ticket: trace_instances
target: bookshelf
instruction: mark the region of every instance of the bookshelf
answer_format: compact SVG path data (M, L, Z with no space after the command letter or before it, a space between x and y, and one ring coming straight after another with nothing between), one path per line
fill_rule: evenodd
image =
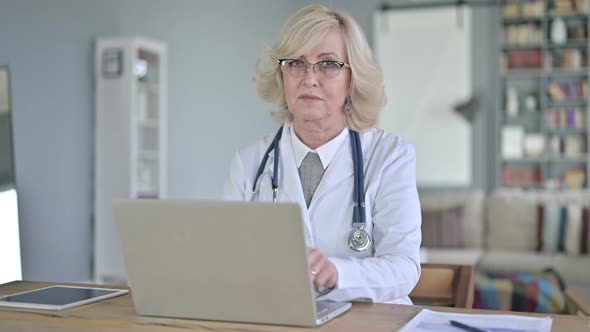
M166 198L166 182L167 64L167 46L162 42L141 37L98 38L95 48L95 68L96 108L95 112L94 225L94 259L93 266L95 283L126 284L127 278L112 207L113 201L118 199L159 198Z
M590 46L588 35L590 0L506 0L501 2L499 18L499 72L498 83L500 115L497 119L498 163L496 178L496 187L515 187L530 189L570 190L588 188L590 168L590 158L588 153L590 120L589 113L590 98L588 57Z

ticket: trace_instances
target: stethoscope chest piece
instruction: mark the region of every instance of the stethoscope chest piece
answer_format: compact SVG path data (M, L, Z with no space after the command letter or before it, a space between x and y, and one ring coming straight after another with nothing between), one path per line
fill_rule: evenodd
M369 249L372 245L373 241L371 237L365 229L366 224L364 194L364 173L362 149L359 133L350 129L350 135L354 174L353 197L353 229L350 233L348 240L349 247L353 250L359 252ZM256 185L263 172L271 152L274 151L273 172L272 179L273 203L277 202L279 184L279 142L282 135L283 127L281 127L275 136L272 143L267 149L257 171L252 188L252 199L254 199L256 191Z
M348 240L348 245L352 250L360 252L368 249L372 245L372 241L371 237L364 229L364 224L358 224L354 226L355 230L354 228L350 233Z

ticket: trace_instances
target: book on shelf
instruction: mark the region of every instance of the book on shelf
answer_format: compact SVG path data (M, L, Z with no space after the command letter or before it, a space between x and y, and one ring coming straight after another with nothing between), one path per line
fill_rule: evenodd
M569 169L564 172L564 181L567 188L571 190L583 189L585 184L586 176L586 172L582 169Z
M580 21L569 21L567 24L567 35L570 40L575 41L579 41L585 44L587 37L586 23L582 20L578 20Z
M572 1L568 0L554 0L554 11L557 12L573 12L574 10L573 4Z
M545 9L542 1L530 1L528 2L521 2L520 5L521 15L524 17L540 17L544 15Z
M541 50L520 50L518 51L512 51L505 55L506 59L506 68L514 70L515 69L529 69L534 68L541 69L543 56Z
M562 141L560 136L558 135L553 135L550 140L549 149L552 157L560 157L563 151L562 148Z
M554 15L581 14L587 13L589 5L587 0L552 0L552 6L550 9L550 13Z
M558 191L563 189L563 183L562 179L558 178L549 178L544 180L543 185L545 190Z
M540 24L528 23L521 23L517 24L513 24L507 25L503 28L504 32L504 42L506 46L536 46L540 47L543 41L543 36L542 29Z
M541 183L541 171L539 166L531 165L503 165L501 174L502 178L502 183L504 186L517 187L523 187L536 186Z
M546 143L545 140L545 135L538 133L526 133L524 139L524 148L525 156L530 159L539 159L544 155Z
M585 100L588 96L588 81L585 79L578 79L580 80L560 81L553 81L548 84L546 88L547 93L550 101L555 102L560 102Z
M586 112L582 108L576 107L570 107L566 108L552 108L548 110L547 121L547 127L552 130L577 129L582 129L586 127Z
M524 131L523 127L519 126L506 125L502 127L501 142L501 154L503 159L519 159L523 158L523 153Z
M505 3L502 7L502 17L506 19L523 18L538 18L544 15L545 10L544 6L543 1L530 1L526 2L509 2Z
M567 49L556 49L549 55L551 60L551 67L555 69L575 70L587 67L588 61L586 52L576 48L569 48Z
M564 138L564 145L563 150L565 156L570 157L576 157L582 155L586 150L585 142L586 142L584 135L569 135Z

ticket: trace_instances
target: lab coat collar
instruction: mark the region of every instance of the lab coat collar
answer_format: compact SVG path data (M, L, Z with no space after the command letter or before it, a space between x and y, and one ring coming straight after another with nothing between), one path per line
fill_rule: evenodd
M324 170L328 167L336 154L340 146L348 139L349 131L346 127L333 139L314 150L312 150L303 143L297 136L294 131L292 123L289 123L291 140L294 152L297 168L299 168L303 160L310 151L317 153L321 161Z
M349 135L346 136L346 141L342 142L329 166L326 170L316 190L310 203L310 210L319 200L320 202L322 196L327 193L342 182L354 176L351 145ZM350 189L351 193L355 188L351 185Z
M295 155L292 143L291 132L290 127L292 123L286 122L283 130L283 134L279 144L281 161L279 171L280 183L279 183L281 194L286 195L285 200L298 202L302 206L306 206L305 200L299 175L295 160ZM314 202L341 182L353 176L354 175L350 139L346 134L346 141L341 144L325 172L318 186L310 204L309 209L313 207ZM267 162L267 168L271 173L274 159ZM353 187L349 188L352 192ZM280 202L284 200L279 198Z

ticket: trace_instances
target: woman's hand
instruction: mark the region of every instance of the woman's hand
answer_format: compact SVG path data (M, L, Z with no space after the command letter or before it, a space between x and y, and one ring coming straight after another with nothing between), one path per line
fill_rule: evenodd
M313 248L308 252L309 263L310 261L311 272L314 278L314 282L315 286L319 289L331 289L335 287L338 279L338 272L335 266L327 256L317 249Z

